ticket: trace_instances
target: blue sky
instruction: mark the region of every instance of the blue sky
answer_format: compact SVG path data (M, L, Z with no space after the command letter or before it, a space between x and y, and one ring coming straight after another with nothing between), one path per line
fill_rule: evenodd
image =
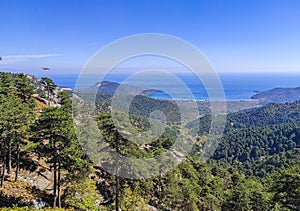
M201 50L219 72L286 72L291 71L300 73L300 1L296 0L162 0L50 0L0 0L0 20L1 25L0 40L0 55L3 59L0 63L0 70L17 71L22 71L34 73L41 71L41 67L45 66L50 67L52 73L79 73L83 66L88 62L89 58L101 48L111 42L122 37L140 33L164 33L179 37L191 43Z

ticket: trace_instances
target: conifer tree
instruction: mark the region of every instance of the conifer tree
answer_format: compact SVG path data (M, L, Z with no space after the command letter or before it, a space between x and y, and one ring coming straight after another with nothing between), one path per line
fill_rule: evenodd
M51 96L52 95L54 94L54 91L56 87L56 85L53 81L52 79L45 77L43 77L42 79L42 83L46 86L45 87L47 94L48 102L48 106L50 106Z
M61 174L62 170L66 170L70 173L72 172L76 173L76 170L80 170L82 166L82 158L83 154L75 138L75 134L71 115L62 108L56 107L48 107L43 110L40 118L35 128L36 134L34 138L39 144L37 149L40 154L48 158L47 162L51 164L51 167L53 171L53 207L57 206L61 207L61 188L62 176Z

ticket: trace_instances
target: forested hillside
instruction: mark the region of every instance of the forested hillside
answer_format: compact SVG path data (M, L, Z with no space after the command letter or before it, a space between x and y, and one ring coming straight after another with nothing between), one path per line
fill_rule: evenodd
M0 73L0 105L1 113L0 120L1 144L0 159L1 169L0 210L34 210L35 208L71 210L114 210L118 207L122 210L199 210L203 211L222 210L242 211L247 210L300 210L300 172L299 157L300 135L299 124L300 102L286 104L270 105L260 108L229 114L225 134L213 158L206 163L201 163L198 156L201 151L201 141L205 140L210 122L209 115L200 119L199 141L194 151L177 166L164 174L145 179L133 180L115 176L105 171L98 165L92 163L77 141L72 118L72 93L59 89L51 79L47 78L32 83L32 77L22 74ZM150 112L157 109L174 114L175 118L169 120L169 129L158 139L152 142L146 147L131 142L124 138L115 127L110 114L109 97L102 95L102 100L97 102L98 113L96 118L100 132L109 146L127 157L146 158L170 152L171 147L177 135L174 130L178 112L176 105L166 100L163 104L143 96L136 98L131 108L132 118L130 124L134 124L137 131L146 131L149 125L148 118ZM93 147L97 151L97 140L86 147ZM193 130L194 123L189 123L188 127ZM142 110L139 106L143 104L148 109Z
M227 121L225 129L225 133L217 149L214 154L213 159L227 163L232 165L248 175L254 175L262 177L269 173L287 166L290 164L297 163L297 151L300 147L300 101L295 101L294 103L274 104L269 104L263 107L232 113L227 116ZM211 121L210 115L199 119L200 125L199 132L200 136L204 136L208 133ZM197 130L194 126L196 122L191 122L186 126L192 129Z

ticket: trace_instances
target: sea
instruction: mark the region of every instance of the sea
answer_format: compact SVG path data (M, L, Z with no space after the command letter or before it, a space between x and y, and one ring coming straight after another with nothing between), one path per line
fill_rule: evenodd
M88 75L80 76L77 74L49 74L46 76L52 78L57 85L73 89L76 88L87 88L102 80L109 81L143 87L151 89L157 89L163 92L154 92L148 96L154 98L173 98L185 100L189 100L193 99L200 100L207 100L212 99L208 97L207 90L199 78L192 74L177 73L173 78L166 75L142 75L138 77L131 77L130 74L113 74L109 75L104 78L100 77L97 75ZM279 87L286 88L294 88L300 86L300 72L274 73L238 73L219 73L218 76L224 91L225 97L228 100L250 100L253 95L258 93L264 91ZM171 93L174 95L167 94L165 93Z

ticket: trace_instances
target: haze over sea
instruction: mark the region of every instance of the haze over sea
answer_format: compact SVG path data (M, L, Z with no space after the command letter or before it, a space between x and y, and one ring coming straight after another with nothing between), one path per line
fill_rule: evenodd
M296 72L290 72L288 73L220 73L219 77L223 85L225 95L227 100L249 100L251 96L259 92L264 91L278 87L292 88L300 86L300 73ZM177 93L177 98L182 99L187 99L185 90L178 89L176 82L168 81L166 83L166 78L153 76L154 77L145 77L141 76L140 78L125 82L127 84L163 90L166 88L171 89ZM181 73L176 75L176 76L182 80L191 91L197 100L209 100L205 89L199 80L194 75ZM53 78L57 85L74 89L78 75L74 74L59 75L61 74L51 75L50 73L45 76ZM82 83L76 87L88 87L100 81L101 77L94 75L85 75L83 80L81 80ZM107 76L104 80L121 83L129 74L112 74ZM170 97L158 91L149 97L158 98L168 98Z

